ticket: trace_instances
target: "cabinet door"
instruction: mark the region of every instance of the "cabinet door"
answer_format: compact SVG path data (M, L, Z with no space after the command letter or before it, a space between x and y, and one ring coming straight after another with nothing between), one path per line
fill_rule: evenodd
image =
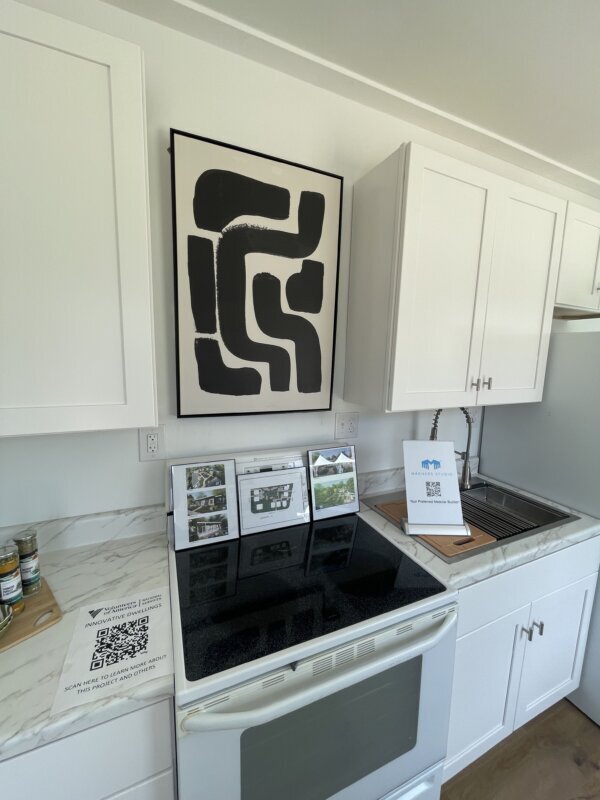
M403 214L397 262L400 266L396 290L395 328L392 333L393 346L390 363L390 378L387 411L468 405L476 402L476 391L472 383L477 380L491 255L491 229L493 225L494 175L411 143L408 152L404 185Z
M533 602L531 610L530 623L534 631L532 641L527 641L517 704L515 727L522 725L577 688L579 684L593 601L597 575L595 574ZM543 634L539 628L543 623Z
M525 186L502 180L502 194L499 200L495 231L491 274L487 304L480 374L483 387L478 399L479 405L541 401L557 280L566 205L564 201Z
M456 650L448 746L448 752L444 769L444 780L450 778L512 732L520 673L525 643L520 634L521 628L527 624L529 609L527 605L457 640Z
M27 793L45 800L105 800L122 796L130 800L171 800L173 791L173 753L172 746L173 726L172 699L166 699L154 704L0 762L0 780L3 798L19 798L23 796L23 784L27 783ZM165 789L162 795L158 793L161 788Z
M146 176L145 121L141 51L135 46L10 0L0 0L0 91L4 123L0 128L0 182L4 198L0 227L0 435L10 435L144 426L156 424Z
M560 271L556 301L557 305L572 306L597 310L600 306L600 213L573 203L568 202L567 213L560 266Z

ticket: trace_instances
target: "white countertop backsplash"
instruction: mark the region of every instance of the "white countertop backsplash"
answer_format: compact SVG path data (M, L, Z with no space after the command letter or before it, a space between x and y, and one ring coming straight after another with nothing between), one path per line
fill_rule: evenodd
M166 525L165 509L163 505L150 506L58 519L24 525L16 525L0 527L0 544L29 528L37 529L39 553L43 553L138 536L164 532Z

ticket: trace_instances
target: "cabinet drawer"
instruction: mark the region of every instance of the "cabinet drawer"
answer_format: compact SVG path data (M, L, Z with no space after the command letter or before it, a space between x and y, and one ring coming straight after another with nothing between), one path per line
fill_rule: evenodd
M559 589L598 571L600 560L600 537L597 536L589 540L480 582L459 592L459 603L458 638L543 596Z
M3 797L22 797L25 786L28 793L50 800L84 800L102 800L145 781L152 776L173 769L171 700L164 701L41 747L0 763L0 783ZM147 798L153 798L154 794L148 793Z

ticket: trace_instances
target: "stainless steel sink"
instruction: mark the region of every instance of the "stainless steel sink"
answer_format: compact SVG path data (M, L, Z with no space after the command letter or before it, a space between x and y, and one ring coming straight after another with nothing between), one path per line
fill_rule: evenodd
M462 550L462 546L473 541L468 537L460 536L461 552L454 555L447 555L431 542L421 537L422 544L447 563L453 563L521 538L542 532L577 519L577 516L562 512L537 501L523 496L516 491L508 490L487 482L480 482L461 492L461 501L464 521L492 536L493 540L470 546ZM400 520L384 509L387 504L397 505L405 501L404 493L392 493L364 498L365 503L394 524L400 525Z
M559 511L505 489L486 483L481 483L461 492L461 503L465 521L484 531L500 541L505 539L529 532L538 532L577 518L573 516Z

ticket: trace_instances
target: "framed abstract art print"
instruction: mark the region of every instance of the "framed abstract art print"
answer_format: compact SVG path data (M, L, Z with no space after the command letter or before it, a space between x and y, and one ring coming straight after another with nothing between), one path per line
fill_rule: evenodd
M331 408L337 295L342 178L326 172L171 129L171 162L175 275L178 417L322 410Z

